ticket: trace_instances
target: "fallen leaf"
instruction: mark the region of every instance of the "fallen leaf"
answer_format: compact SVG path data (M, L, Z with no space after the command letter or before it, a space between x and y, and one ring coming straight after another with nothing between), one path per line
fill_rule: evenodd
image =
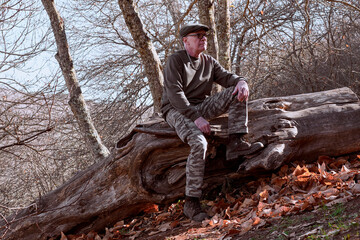
M155 221L157 222L154 224L158 224L163 221L167 219L171 214L171 212L165 212L163 213L162 213L156 216Z
M286 176L289 169L289 166L288 165L284 165L280 168L279 175L279 176L284 177L282 176Z
M253 220L253 224L252 222L253 226L258 225L261 221L262 220L258 217L255 217Z
M327 198L333 195L337 195L339 194L339 190L336 188L332 188L328 189L320 193L326 198Z
M327 176L325 163L322 163L321 166L318 162L318 168L320 175L322 178L326 178Z
M308 173L310 171L304 166L305 167L301 167L298 165L294 171L293 174L294 176L298 176L304 174L304 173Z
M346 172L346 173L351 171L344 165L343 165L341 169L341 172Z
M253 224L253 220L251 219L249 219L249 220L241 224L241 232L247 232L252 228Z
M267 200L269 196L269 193L266 189L259 194L259 195L261 198L260 202L261 201L265 201L264 200L266 201Z
M350 189L352 193L356 194L360 193L360 184L356 183L357 184L353 184L355 185Z
M272 184L276 186L281 188L287 181L287 178L285 177L274 177L273 179L272 177L271 184Z
M172 229L178 226L179 225L179 221L178 220L174 220L176 221L171 222L170 226Z
M229 203L233 203L237 200L229 194L227 193L225 197L226 197L226 198Z
M61 231L61 236L60 240L68 240L68 239L64 233L62 232Z
M219 218L218 214L215 214L211 219L211 221L209 223L210 226L214 226L214 225L218 224L219 220Z
M232 228L233 229L228 230L226 237L227 236L238 234L241 232L240 230Z
M232 216L231 217L230 208L229 206L225 211L225 214L230 220Z
M159 210L159 209L158 205L154 204L149 204L143 211L146 213L151 213L158 212Z
M172 223L168 222L166 223L165 223L159 226L158 229L159 231L164 232L171 229L171 224Z
M243 201L243 202L240 207L242 208L246 208L252 206L254 206L256 204L255 201L251 200L253 199L247 198Z

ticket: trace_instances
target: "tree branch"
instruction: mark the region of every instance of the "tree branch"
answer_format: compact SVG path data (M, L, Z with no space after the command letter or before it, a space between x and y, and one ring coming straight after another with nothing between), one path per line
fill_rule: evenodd
M22 140L20 140L14 143L8 145L0 146L0 150L3 150L7 148L15 146L24 145L28 142L31 141L38 136L42 134L50 131L53 130L53 127L49 127L49 128L42 130L39 132L33 135Z
M349 3L339 0L325 0L323 1L330 2L340 3L354 9L355 10L359 12L360 12L360 8L357 7Z

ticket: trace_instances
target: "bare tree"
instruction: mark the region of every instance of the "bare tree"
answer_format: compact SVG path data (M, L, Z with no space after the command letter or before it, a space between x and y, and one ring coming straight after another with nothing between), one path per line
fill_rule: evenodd
M215 58L216 59L218 59L218 46L217 31L217 27L215 21L215 8L214 4L215 4L213 0L199 0L198 3L199 13L200 23L201 23L210 27L211 29L208 39L208 46L207 50L208 54Z
M162 66L160 60L152 43L150 39L147 35L143 27L142 22L137 13L135 3L131 0L119 0L118 3L122 11L125 21L130 32L135 42L136 49L140 54L146 73L153 98L155 112L160 112L163 81Z
M41 0L49 16L51 24L58 48L58 52L55 56L62 70L70 96L69 104L78 122L80 128L86 140L90 150L96 158L103 158L109 156L109 151L102 143L99 135L93 124L90 114L88 110L79 85L71 56L70 57L69 47L66 36L64 23L56 9L54 2L49 0Z
M230 22L230 0L221 0L216 2L218 3L217 7L217 31L219 50L218 59L220 63L223 67L229 71L231 70L230 47L230 39L231 41L230 34L231 27Z

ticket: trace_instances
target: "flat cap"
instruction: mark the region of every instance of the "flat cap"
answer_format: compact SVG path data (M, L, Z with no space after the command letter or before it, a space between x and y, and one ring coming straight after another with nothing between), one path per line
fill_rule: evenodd
M208 31L211 29L207 26L202 24L187 24L189 25L185 25L180 29L180 33L179 31L181 37L184 37L190 33L195 32L202 30Z

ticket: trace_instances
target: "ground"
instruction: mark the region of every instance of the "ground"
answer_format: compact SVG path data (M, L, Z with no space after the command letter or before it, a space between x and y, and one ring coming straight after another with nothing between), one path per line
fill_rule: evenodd
M143 239L154 240L161 239L172 240L203 239L209 240L213 239L234 240L255 240L272 239L276 240L295 239L360 239L360 198L356 198L348 202L336 204L330 207L324 205L314 210L292 215L270 219L265 225L258 228L254 228L245 233L229 228L219 228L203 227L201 223L190 221L184 219L179 221L183 224L164 232L158 232L154 229L149 231L145 231L137 236L135 239ZM117 239L134 239L130 236Z
M159 206L154 204L141 214L128 219L124 219L100 233L92 232L69 237L63 234L61 240L79 240L83 239L92 240L143 239L155 240L159 239L170 240L206 240L216 239L229 240L238 239L242 240L281 239L360 239L360 181L360 155L355 155L333 158L326 156L320 156L317 162L309 164L300 161L286 165L270 176L244 181L239 181L231 179L218 188L208 193L202 203L210 218L200 223L189 220L183 214L184 201L180 199L176 202L168 206Z

